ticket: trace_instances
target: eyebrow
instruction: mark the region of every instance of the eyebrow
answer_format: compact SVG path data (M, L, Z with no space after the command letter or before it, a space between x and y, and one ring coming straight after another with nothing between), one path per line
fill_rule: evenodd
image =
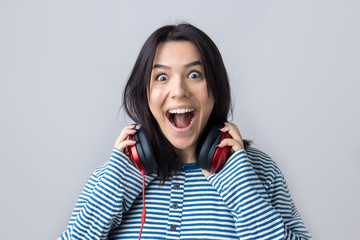
M192 66L198 65L202 65L203 64L199 61L195 61L191 62L185 65L184 68L188 68Z
M194 61L192 62L191 62L185 65L184 68L188 68L196 65L201 65L203 64L199 61ZM166 65L158 64L154 64L153 69L157 68L170 69L170 67Z

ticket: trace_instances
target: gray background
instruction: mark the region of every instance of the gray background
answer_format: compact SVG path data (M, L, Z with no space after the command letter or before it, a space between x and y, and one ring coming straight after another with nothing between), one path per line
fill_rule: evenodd
M292 195L306 225L315 239L359 239L360 159L360 127L359 66L360 60L359 5L356 1L144 1L42 0L0 0L0 90L1 122L0 225L1 239L54 239L65 229L78 195L93 170L108 159L114 142L123 127L131 122L120 109L122 90L141 46L150 33L162 25L186 20L204 30L216 43L222 54L231 79L235 108L232 121L238 125L244 137L255 141L255 146L272 156L281 168L287 180Z

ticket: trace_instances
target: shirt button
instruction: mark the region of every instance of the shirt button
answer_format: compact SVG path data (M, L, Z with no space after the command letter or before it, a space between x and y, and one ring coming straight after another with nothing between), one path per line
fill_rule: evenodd
M176 230L176 226L174 224L170 226L170 229L171 231L175 231Z
M177 189L181 188L180 187L180 185L176 183L175 185L174 183L174 188Z
M175 210L176 209L178 208L178 204L177 203L173 203L172 206Z

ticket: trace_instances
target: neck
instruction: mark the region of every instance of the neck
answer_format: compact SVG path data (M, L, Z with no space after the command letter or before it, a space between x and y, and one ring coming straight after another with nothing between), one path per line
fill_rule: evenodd
M180 163L195 163L196 161L195 151L195 147L191 147L187 149L179 149L175 148L175 151L179 160Z

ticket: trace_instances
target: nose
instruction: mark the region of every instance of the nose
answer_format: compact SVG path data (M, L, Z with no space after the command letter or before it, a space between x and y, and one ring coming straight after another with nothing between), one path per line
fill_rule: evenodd
M179 76L172 78L172 83L170 87L171 87L171 95L170 93L171 98L176 98L189 97L190 95L185 79L183 79Z

